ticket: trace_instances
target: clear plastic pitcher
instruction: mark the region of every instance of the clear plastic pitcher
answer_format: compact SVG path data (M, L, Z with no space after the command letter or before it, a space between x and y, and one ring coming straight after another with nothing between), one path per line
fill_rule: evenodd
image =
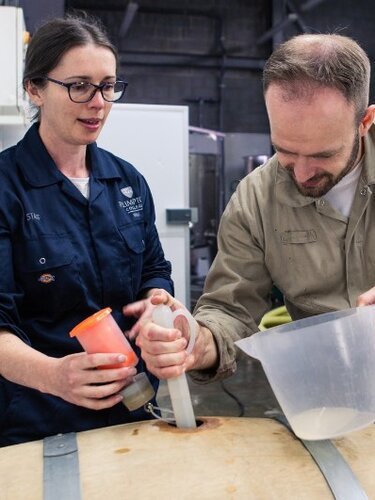
M295 434L302 439L313 440L335 438L364 427L375 421L375 306L366 306L310 317L257 333L248 338L235 342L239 347L249 355L260 360L277 399Z

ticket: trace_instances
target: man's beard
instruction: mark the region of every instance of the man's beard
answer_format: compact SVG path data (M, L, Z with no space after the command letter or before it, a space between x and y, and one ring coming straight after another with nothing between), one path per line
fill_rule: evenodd
M329 191L349 173L353 169L356 164L360 147L360 139L358 131L356 131L353 146L348 160L345 166L338 176L336 178L333 174L326 172L317 174L309 180L316 181L324 179L324 183L318 186L308 187L301 186L296 180L294 174L294 167L291 165L286 165L285 167L295 184L298 190L302 195L315 198L319 198L325 195Z

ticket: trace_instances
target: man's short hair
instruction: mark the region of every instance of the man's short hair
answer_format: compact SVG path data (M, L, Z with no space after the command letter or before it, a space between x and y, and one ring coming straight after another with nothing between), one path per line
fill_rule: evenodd
M358 124L367 110L369 99L370 71L370 61L365 52L356 41L348 37L335 34L306 34L296 36L282 44L274 51L266 63L263 75L263 88L265 94L271 84L275 83L282 86L285 91L285 99L292 99L312 96L315 90L320 87L329 87L340 91L349 103L353 103Z

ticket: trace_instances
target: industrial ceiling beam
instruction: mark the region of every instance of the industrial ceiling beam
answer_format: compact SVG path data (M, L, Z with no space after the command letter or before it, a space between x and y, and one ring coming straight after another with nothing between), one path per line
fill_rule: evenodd
M327 0L307 0L306 2L299 7L299 9L301 12L305 12L315 7L325 1Z
M109 10L107 11L115 10L119 10L123 11L126 7L128 2L127 0L108 0L104 1L88 0L66 0L66 4L67 8L70 8L84 10Z
M273 25L270 29L260 36L256 42L258 46L273 38L273 43L274 47L281 43L284 39L283 34L284 29L291 24L294 23L298 26L299 30L303 33L309 33L311 30L304 22L300 14L302 12L306 12L319 5L326 0L308 0L302 4L297 8L292 0L284 0L281 5L281 0L273 0L273 9L274 13L273 20ZM285 12L284 16L281 16L281 7L285 8Z
M264 59L248 58L225 57L224 59L220 56L207 56L187 54L166 54L156 53L124 52L120 52L120 62L125 68L130 65L135 66L139 65L148 66L179 66L201 68L221 68L243 70L262 70L265 63Z
M134 19L139 7L138 3L130 1L127 5L121 25L119 31L119 36L120 38L124 38L129 30L132 23L133 23Z

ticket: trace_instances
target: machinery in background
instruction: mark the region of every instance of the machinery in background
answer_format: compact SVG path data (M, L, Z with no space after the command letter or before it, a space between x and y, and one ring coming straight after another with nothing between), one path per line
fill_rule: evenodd
M195 208L197 212L197 220L190 229L191 306L194 307L197 300L202 293L204 281L209 268L217 252L217 233L219 221L224 208L224 142L225 134L215 131L194 127L189 127L189 178L190 206Z
M259 133L227 133L225 136L225 202L226 205L232 195L241 179L258 166L264 163L272 155L272 148L269 134Z
M245 165L245 175L251 172L256 168L266 163L269 158L269 156L264 154L260 155L252 155L246 156L244 157Z
M189 205L197 209L197 222L190 228L191 288L191 304L193 308L203 289L205 278L217 252L217 233L221 216L226 205L241 179L252 170L267 160L271 153L271 146L270 139L268 134L221 133L221 132L194 127L189 127L189 172L190 198Z

